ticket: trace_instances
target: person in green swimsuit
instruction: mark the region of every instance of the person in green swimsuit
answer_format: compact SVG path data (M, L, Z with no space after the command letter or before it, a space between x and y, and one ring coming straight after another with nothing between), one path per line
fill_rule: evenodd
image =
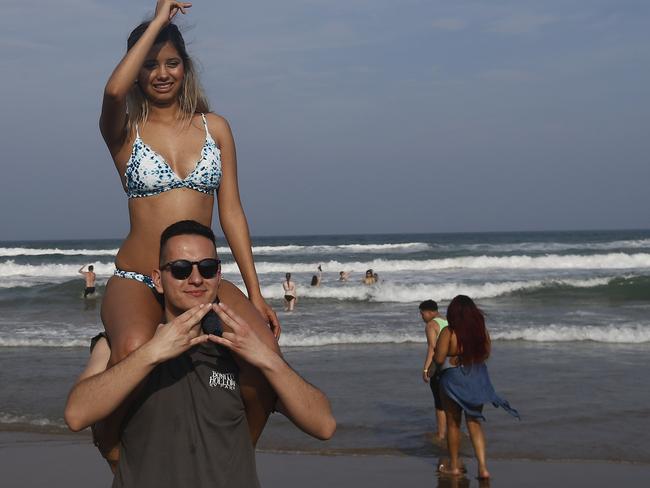
M446 434L446 418L441 399L439 389L439 377L433 364L433 358L437 339L440 333L448 324L446 320L439 313L437 303L433 300L425 300L419 306L420 315L425 323L425 331L427 339L427 352L422 373L423 381L429 383L434 399L434 403L436 412L437 430L435 438L440 441L444 441Z

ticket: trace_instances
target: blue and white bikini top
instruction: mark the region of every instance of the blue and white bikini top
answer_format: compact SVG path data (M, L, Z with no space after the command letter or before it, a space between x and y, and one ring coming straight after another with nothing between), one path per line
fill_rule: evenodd
M152 196L177 188L189 188L207 194L211 194L218 189L222 175L220 151L209 132L205 115L201 114L206 134L205 142L201 150L201 157L191 172L183 180L176 174L162 156L151 149L141 138L136 124L136 138L133 144L132 152L126 166L125 177L126 191L128 198L136 198Z

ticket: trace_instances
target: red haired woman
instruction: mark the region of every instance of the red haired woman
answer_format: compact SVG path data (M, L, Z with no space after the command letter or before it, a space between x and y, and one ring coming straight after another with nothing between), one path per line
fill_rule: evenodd
M518 412L509 405L507 401L497 395L491 383L485 362L490 354L491 343L482 312L468 296L458 295L451 302L447 310L448 327L444 328L437 340L434 361L442 371L440 383L443 404L447 420L447 440L450 457L450 464L439 468L441 472L453 475L461 475L461 469L459 457L460 437L460 426L464 410L468 429L478 463L478 479L485 479L490 477L486 462L486 446L485 437L479 419L486 420L482 413L483 404L491 403L495 406L500 406L513 416L519 418Z

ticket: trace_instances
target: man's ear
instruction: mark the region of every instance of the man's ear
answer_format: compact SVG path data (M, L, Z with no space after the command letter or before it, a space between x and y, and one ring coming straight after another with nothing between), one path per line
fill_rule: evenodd
M152 273L152 278L156 291L161 294L164 294L161 277L161 271L158 269L154 269Z

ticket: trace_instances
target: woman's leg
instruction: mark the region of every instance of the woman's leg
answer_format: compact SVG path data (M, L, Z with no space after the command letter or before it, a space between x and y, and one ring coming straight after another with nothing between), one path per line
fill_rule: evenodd
M107 284L102 304L101 316L111 347L111 358L108 366L114 365L154 336L157 325L163 321L163 310L156 298L152 289L143 283L135 280L118 277L112 277Z
M447 427L446 426L446 416L444 410L435 409L436 416L437 430L435 437L437 441L445 441Z
M478 464L478 477L481 479L486 479L490 477L490 474L487 468L486 459L486 443L484 433L481 424L478 419L472 417L466 416L466 421L469 433L477 460Z
M460 429L462 417L462 411L458 404L448 397L444 391L440 392L445 413L447 426L447 442L450 458L450 466L439 471L450 474L457 475L461 475L461 466L459 456L461 434Z
M262 432L270 414L274 410L277 398L275 393L261 372L255 367L233 355L240 369L240 390L245 407L249 430L253 444L255 445ZM226 280L222 280L218 292L219 300L234 308L237 307L242 311L239 315L253 328L261 339L270 347L280 352L277 342L267 323L248 299L236 286Z
M152 337L158 324L163 320L163 311L152 290L145 284L136 280L117 277L111 277L107 283L101 309L101 317L108 336L111 349L111 357L109 361L109 367L113 366ZM93 427L99 450L114 470L119 457L119 439L122 420L129 403L127 399L125 404L104 420Z

